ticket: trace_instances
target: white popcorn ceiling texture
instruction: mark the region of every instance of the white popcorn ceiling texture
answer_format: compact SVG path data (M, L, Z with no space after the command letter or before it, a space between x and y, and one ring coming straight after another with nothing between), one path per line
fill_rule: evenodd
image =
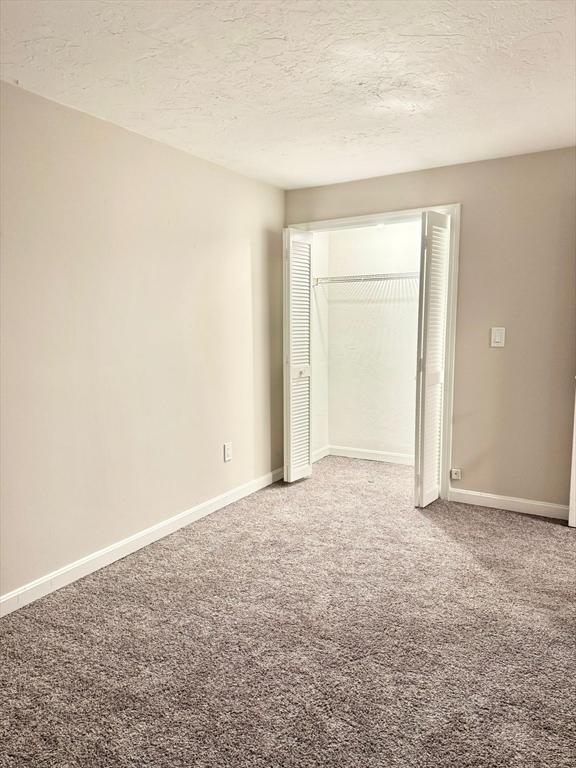
M575 62L575 2L566 0L2 0L2 78L21 87L250 176L287 188L316 185L566 146L575 142L576 85Z

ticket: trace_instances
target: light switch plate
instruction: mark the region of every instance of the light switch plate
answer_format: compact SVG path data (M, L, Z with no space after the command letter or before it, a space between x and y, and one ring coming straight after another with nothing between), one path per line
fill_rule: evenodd
M505 346L505 341L506 329L503 327L491 327L490 346L492 347L496 347L500 348Z

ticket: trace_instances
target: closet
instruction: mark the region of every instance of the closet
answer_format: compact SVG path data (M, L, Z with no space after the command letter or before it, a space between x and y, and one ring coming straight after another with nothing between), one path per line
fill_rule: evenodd
M449 447L444 427L449 391L445 385L446 361L453 342L453 317L449 317L450 286L454 287L452 210L414 211L342 222L320 222L286 229L284 247L284 339L285 481L290 482L311 476L314 462L330 454L414 466L415 504L424 506L440 495Z

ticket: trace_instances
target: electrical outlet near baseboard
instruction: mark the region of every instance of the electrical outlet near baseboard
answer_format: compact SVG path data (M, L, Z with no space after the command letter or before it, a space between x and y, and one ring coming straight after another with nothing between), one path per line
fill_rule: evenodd
M450 473L450 478L451 480L455 480L457 481L462 480L462 472L461 468L451 468Z
M228 462L232 460L232 442L225 442L223 446L223 456L224 462Z

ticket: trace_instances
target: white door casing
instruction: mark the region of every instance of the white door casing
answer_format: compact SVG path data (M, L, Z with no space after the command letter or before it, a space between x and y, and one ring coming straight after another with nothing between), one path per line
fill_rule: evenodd
M422 213L422 230L417 367L415 465L415 506L425 507L440 496L440 481L444 387L448 274L450 255L450 215L437 211L429 210Z
M569 514L568 523L570 527L576 527L576 397L575 399L575 407L573 429L573 438L572 455L570 487L569 506Z
M312 233L290 228L284 230L284 481L292 482L312 475L311 448L311 277Z

